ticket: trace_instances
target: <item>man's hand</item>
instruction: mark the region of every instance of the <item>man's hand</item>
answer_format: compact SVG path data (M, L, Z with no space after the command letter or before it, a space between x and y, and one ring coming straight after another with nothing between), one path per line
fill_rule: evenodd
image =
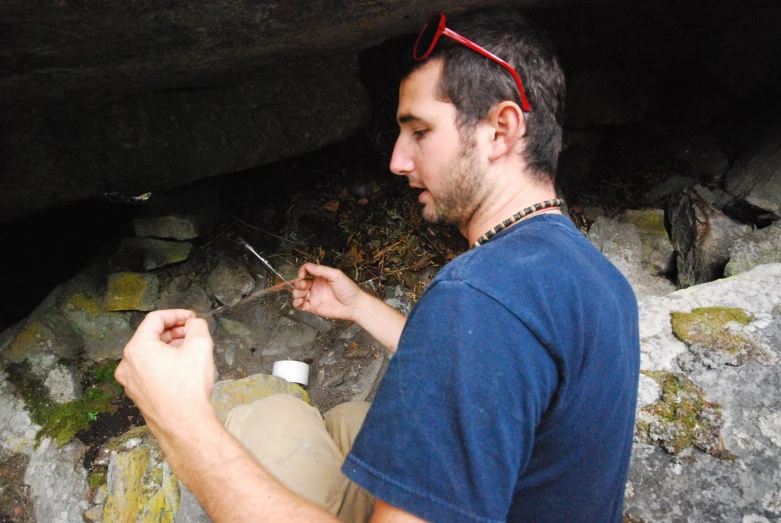
M299 270L298 279L295 285L296 289L293 293L293 306L300 310L313 313L328 318L356 321L356 311L362 298L366 293L362 290L340 270L316 264L307 263ZM314 276L314 279L305 279L309 276Z
M149 313L125 348L123 358L115 373L116 380L123 385L127 394L136 404L158 439L176 429L191 430L194 424L214 415L210 400L214 384L213 343L206 322L202 319L197 319L194 312L183 310L164 310Z

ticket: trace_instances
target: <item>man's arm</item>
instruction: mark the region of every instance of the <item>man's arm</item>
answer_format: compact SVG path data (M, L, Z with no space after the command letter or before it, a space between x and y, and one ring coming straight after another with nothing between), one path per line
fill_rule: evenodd
M343 319L359 323L368 333L395 354L407 317L377 298L363 291L341 271L333 268L307 263L300 269L296 289L293 293L293 306L301 310L334 319ZM314 275L313 279L306 278Z
M123 358L114 375L140 409L150 429L157 439L173 471L195 495L214 521L238 522L247 521L313 522L320 521L338 521L327 512L289 491L272 477L219 423L210 400L214 382L214 369L211 338L206 323L190 311L174 310L149 313L125 348Z

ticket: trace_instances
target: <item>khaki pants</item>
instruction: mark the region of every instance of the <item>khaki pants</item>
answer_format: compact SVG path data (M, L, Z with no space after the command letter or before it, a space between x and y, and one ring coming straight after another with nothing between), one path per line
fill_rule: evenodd
M343 476L340 469L345 457L350 450L370 405L366 402L349 402L333 408L322 418L318 410L298 399L284 394L276 394L247 405L242 405L231 410L226 421L226 428L275 478L292 491L323 508L346 523L361 523L370 521L374 507L374 497Z

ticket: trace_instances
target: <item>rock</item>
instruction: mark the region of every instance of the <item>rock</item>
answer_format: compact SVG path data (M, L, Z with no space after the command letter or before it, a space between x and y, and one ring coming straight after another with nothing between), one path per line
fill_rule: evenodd
M719 183L727 170L729 164L727 156L721 148L716 138L704 135L697 135L679 139L672 143L669 151L672 158L686 161L695 172L708 175L711 181Z
M589 223L593 223L599 217L605 217L605 212L603 208L596 206L588 206L583 208L583 214L585 218Z
M291 383L281 378L264 374L257 374L237 380L226 380L218 382L214 388L211 399L219 420L224 424L231 409L239 405L248 404L268 396L279 393L289 394L309 403L309 397L306 391L296 384Z
M194 495L188 490L184 484L180 482L180 502L179 509L174 518L174 523L211 523L211 520L203 509Z
M396 285L398 286L387 287L385 303L405 315L409 315L414 304L410 298L406 294L403 287Z
M661 396L661 390L658 383L652 378L644 374L640 374L638 392L637 408L640 409L645 406L657 402Z
M332 322L327 319L308 312L302 311L295 309L293 312L292 318L299 322L303 323L315 329L322 334L329 332L333 328Z
M187 260L192 249L192 244L185 242L173 242L149 238L124 238L117 252L111 260L112 267L130 271L147 271L167 266Z
M24 402L17 394L16 390L7 379L6 372L0 369L0 408L0 448L12 453L20 453L31 456L34 450L35 437L41 427L32 422L30 414Z
M680 450L670 440L665 444L661 440L654 444L635 442L628 486L624 505L625 517L633 521L749 521L752 515L777 516L774 501L778 491L778 472L781 468L776 414L781 410L781 375L778 371L779 342L781 331L781 263L761 266L733 278L719 280L672 293L662 298L650 297L640 300L641 369L649 374L683 376L679 383L690 382L702 399L689 402L694 407L699 401L699 410L694 409L690 434L680 430L678 442L699 440L706 451L693 444ZM728 359L706 361L682 357L703 347L715 351L721 342L689 338L688 346L673 334L672 313L694 314L698 309L714 309L725 311L741 309L745 315L738 323L749 321L736 330L731 320L712 332L737 333L769 348L774 353L776 363L750 358L743 360L737 367ZM648 398L638 403L638 421L665 405L665 397L647 404ZM687 392L678 392L676 409L683 405ZM710 440L704 437L701 423L710 424ZM679 362L688 360L693 365L683 374ZM697 328L689 331L698 336L707 330ZM658 427L660 437L666 430L663 424ZM679 453L672 455L662 444ZM703 319L699 325L710 324Z
M145 427L133 433L138 435L131 448L121 447L119 442L128 435L122 437L109 444L115 447L108 467L107 478L108 494L103 510L103 521L172 521L179 507L179 482L170 470L158 445Z
M217 336L216 348L218 352L223 352L227 366L232 366L238 350L244 351L248 351L258 345L260 340L256 340L254 334L247 326L240 322L226 318L220 318L218 322L219 329Z
M252 277L244 266L233 260L227 258L220 261L218 265L209 276L207 281L216 299L221 303L228 306L234 305L253 290L255 283Z
M92 290L86 288L81 291L67 297L62 307L63 313L67 319L76 326L85 340L85 358L95 361L105 359L121 359L123 349L134 333L135 327L131 313L123 312L108 312L103 309L102 305L95 297Z
M668 177L662 182L650 190L646 195L647 200L654 206L661 206L661 208L667 207L667 202L671 196L678 193L683 189L693 187L699 183L695 178L673 175Z
M770 213L774 220L781 219L781 126L774 129L765 136L750 150L740 156L726 175L724 185L726 192L734 196L747 205L757 209L761 213Z
M106 294L106 309L110 311L125 311L129 310L146 311L154 311L159 287L159 281L157 275L149 273L140 273L122 272L108 275L108 288Z
M597 150L600 140L600 136L594 133L565 129L563 135L563 143L556 174L556 184L568 187L576 187L584 184L587 180L597 156Z
M180 187L212 176L237 172L310 152L344 140L364 126L370 111L369 99L360 81L357 56L350 54L291 59L281 57L274 51L277 61L272 64L259 62L256 55L243 66L230 65L232 72L208 72L202 59L190 71L196 77L186 81L178 72L169 88L160 89L160 69L150 72L156 85L139 89L124 72L108 84L115 86L122 84L122 96L106 95L112 88L90 97L68 95L44 106L32 101L28 107L0 105L4 139L0 141L0 154L7 168L0 180L0 191L8 198L0 203L0 221L58 204L106 194L130 196ZM129 60L131 64L149 63L150 55L146 52L143 56ZM36 172L36 184L23 183L25 173ZM191 43L179 47L179 51L210 48ZM225 46L235 43L235 23L234 28L226 37ZM149 27L149 17L138 21L140 27ZM156 16L169 17L173 12L167 9ZM279 48L279 37L266 48ZM255 19L256 9L244 21ZM373 27L384 15L369 22ZM170 44L161 44L160 49L170 49ZM91 70L95 67L84 67L75 71ZM253 35L259 33L253 21Z
M643 266L654 275L664 275L672 273L675 269L675 252L670 241L664 222L664 211L659 209L647 209L643 210L628 210L617 218L620 223L628 223L635 226L641 241L641 258Z
M157 304L157 309L174 309L178 308L190 310L200 313L204 313L210 310L211 306L211 301L205 290L184 275L180 275L173 279L162 293Z
M701 198L709 204L724 212L727 207L736 199L718 187L707 187L697 184L692 187L692 190L696 192Z
M355 384L351 386L350 390L353 394L352 401L365 401L375 389L380 371L385 363L385 350L376 351L377 357L373 359L369 365L361 370L361 377Z
M208 234L212 231L214 219L217 212L218 204L216 193L201 190L197 191L179 192L168 194L156 194L146 201L140 212L132 221L133 230L136 236L143 237L168 238L181 241L201 237Z
M305 359L314 355L311 353L312 345L318 334L318 331L307 325L283 317L279 320L264 347L262 353L264 357L277 357L277 359Z
M676 200L671 203L668 213L668 217L671 224L671 240L677 254L678 283L681 288L721 278L724 274L724 268L729 260L729 248L734 237L747 231L749 227L738 224L700 198L696 193L690 190L684 190Z
M612 71L589 70L571 72L567 77L567 92L565 125L569 127L584 128L594 125L621 125L635 121L645 114L649 106L648 96L637 84L620 72Z
M34 312L27 320L27 323L13 339L2 353L3 359L7 362L21 362L31 355L42 353L52 354L59 358L73 360L85 345L85 340L69 321L62 315L53 311Z
M351 339L359 333L363 328L357 323L353 323L352 325L339 334L338 338L342 340Z
M97 522L102 522L104 509L103 505L96 505L85 511L83 515L86 520Z
M81 383L83 375L74 367L57 364L49 372L44 382L45 385L53 402L61 404L79 399L82 395Z
M663 295L673 291L674 287L670 282L663 278L652 276L642 265L643 255L642 242L636 228L633 224L622 224L604 217L598 217L588 232L588 239L598 249L618 268L627 279L637 295Z
M731 244L729 248L729 261L725 268L725 276L730 277L747 271L759 265L771 263L781 263L781 220L766 228L760 230L747 232L746 234L737 237Z
M82 465L83 456L86 448L80 441L74 440L60 448L51 439L45 438L31 456L24 479L30 489L30 494L37 522L70 523L82 521L82 515L89 505L87 500L88 492L87 472Z

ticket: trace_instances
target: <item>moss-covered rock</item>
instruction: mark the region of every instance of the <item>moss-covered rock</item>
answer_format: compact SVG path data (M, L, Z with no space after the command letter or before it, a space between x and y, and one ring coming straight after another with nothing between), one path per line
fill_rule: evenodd
M80 399L57 405L51 398L42 379L32 371L28 362L8 366L8 378L13 384L29 410L32 421L41 427L36 437L39 442L45 437L49 437L61 446L72 440L79 431L86 430L102 413L112 413L116 411L115 403L121 396L124 389L112 378L117 362L108 361L95 366L90 373L92 383Z
M110 311L124 311L128 310L147 311L154 311L159 287L159 283L157 275L149 273L120 272L108 275L108 286L106 294L106 309Z
M685 369L688 361L691 357L709 367L725 364L740 365L749 359L754 358L765 364L772 364L775 357L772 352L760 342L743 331L744 327L753 321L754 317L742 309L721 307L694 308L690 313L680 312L671 312L672 333L689 347L690 354L679 361Z
M723 445L720 434L721 416L721 405L706 400L701 389L696 386L691 380L682 374L662 371L642 371L647 375L657 381L662 391L660 400L642 408L638 412L635 430L635 437L638 441L659 445L672 454L677 454L692 446L722 459L734 459L734 457Z

